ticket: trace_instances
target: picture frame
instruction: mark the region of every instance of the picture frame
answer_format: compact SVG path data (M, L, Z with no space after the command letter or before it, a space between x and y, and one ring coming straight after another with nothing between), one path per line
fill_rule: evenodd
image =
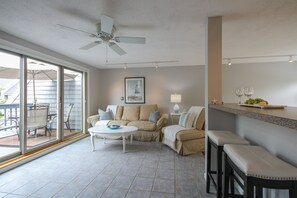
M145 102L145 77L127 77L124 79L125 85L125 103L128 104L144 104Z

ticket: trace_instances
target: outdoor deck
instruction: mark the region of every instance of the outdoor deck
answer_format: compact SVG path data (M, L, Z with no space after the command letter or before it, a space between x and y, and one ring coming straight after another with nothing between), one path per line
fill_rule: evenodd
M0 158L7 155L14 153L19 151L20 143L18 139L18 136L15 130L12 130L8 131L0 131ZM47 132L47 136L45 136L45 134L44 129L39 129L36 136L33 132L27 136L27 148L32 148L36 146L56 139L56 130L52 130L51 137ZM68 136L76 134L81 133L81 131L71 130L71 132L68 130L64 130L65 137L66 136Z

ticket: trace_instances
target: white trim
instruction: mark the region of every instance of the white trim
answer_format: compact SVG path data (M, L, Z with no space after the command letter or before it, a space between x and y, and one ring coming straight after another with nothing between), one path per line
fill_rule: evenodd
M42 59L42 60L50 62L54 64L61 65L66 67L70 67L71 69L75 69L80 71L89 72L88 65L85 64L78 61L65 56L58 53L37 45L24 40L17 37L15 37L6 33L2 31L0 31L0 48L6 49L6 50L32 57L33 58Z

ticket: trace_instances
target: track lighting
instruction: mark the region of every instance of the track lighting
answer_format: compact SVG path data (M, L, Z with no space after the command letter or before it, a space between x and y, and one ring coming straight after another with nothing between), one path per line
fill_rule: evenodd
M297 54L293 54L289 55L273 55L261 56L245 57L239 57L223 58L222 60L223 62L227 61L227 65L232 65L231 59L236 63L240 63L240 60L245 60L245 61L249 59L257 60L258 59L266 60L271 58L272 59L275 61L276 60L280 61L284 61L284 58L289 57L289 58L288 62L290 63L294 62L294 57L297 57Z

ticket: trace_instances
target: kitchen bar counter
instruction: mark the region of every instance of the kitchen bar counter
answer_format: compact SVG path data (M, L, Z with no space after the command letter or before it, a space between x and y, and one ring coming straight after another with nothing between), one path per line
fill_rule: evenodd
M226 112L237 115L240 115L270 123L278 125L284 127L297 130L297 107L285 107L285 109L262 109L251 107L244 107L234 103L225 103L227 104L218 105L210 104L209 107L210 108Z

